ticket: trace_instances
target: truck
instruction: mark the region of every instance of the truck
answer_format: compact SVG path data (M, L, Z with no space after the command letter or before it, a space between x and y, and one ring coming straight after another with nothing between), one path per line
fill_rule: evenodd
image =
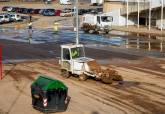
M91 5L97 5L95 6L102 5L103 4L103 0L91 0Z
M96 32L100 34L101 33L109 33L110 29L111 31L112 20L113 22L113 17L111 16L109 16L105 14L86 14L82 16L82 20L81 27L83 31L87 32L92 33Z
M84 81L88 79L88 77L95 78L96 80L100 80L104 83L109 84L113 82L113 81L117 81L122 82L123 80L122 76L118 74L118 72L112 68L107 68L103 69L101 66L95 59L91 58L85 56L84 45L80 44L65 44L61 45L61 57L59 61L61 72L61 76L65 77L63 78L68 78L71 76L78 76L80 81Z
M63 5L71 5L71 1L69 0L60 0L60 4Z

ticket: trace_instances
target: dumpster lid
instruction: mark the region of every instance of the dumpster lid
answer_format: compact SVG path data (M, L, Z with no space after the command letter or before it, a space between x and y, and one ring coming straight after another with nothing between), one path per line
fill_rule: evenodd
M32 83L32 87L34 85L39 85L37 86L42 87L40 88L44 91L56 89L62 89L66 90L67 88L64 84L64 83L58 80L56 80L52 78L45 76L40 76L36 79L38 80L36 80Z

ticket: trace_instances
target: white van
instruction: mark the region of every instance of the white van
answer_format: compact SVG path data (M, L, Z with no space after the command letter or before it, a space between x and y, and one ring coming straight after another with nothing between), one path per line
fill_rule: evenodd
M71 1L69 0L60 0L60 4L63 5L71 5Z

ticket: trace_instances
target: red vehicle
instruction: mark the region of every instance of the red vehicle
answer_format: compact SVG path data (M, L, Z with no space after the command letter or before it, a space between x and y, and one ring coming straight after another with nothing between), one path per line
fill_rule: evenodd
M60 16L61 12L61 10L55 10L55 16Z
M4 6L2 9L2 11L7 11L7 8L9 8L9 6Z

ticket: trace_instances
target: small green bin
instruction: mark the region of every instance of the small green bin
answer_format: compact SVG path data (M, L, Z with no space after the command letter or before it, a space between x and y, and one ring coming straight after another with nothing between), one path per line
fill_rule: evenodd
M31 86L32 104L34 108L40 111L45 113L56 112L62 112L66 110L69 102L67 94L68 94L68 89L61 81L50 78L46 76L39 76L38 79L33 82Z

